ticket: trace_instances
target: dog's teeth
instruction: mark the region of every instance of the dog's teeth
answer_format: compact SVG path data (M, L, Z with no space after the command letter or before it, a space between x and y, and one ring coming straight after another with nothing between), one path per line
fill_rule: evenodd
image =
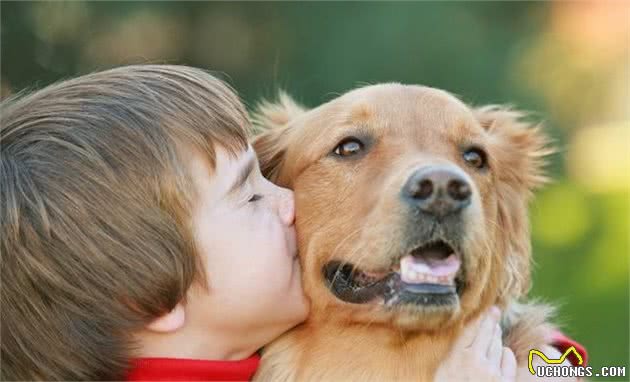
M406 270L406 272L402 273L401 276L402 281L409 283L430 283L437 284L450 285L454 282L450 276L438 276L432 275L427 273L417 272L413 270Z
M431 272L431 268L426 264L422 263L417 263L413 265L416 272L423 273L427 273Z
M448 285L452 285L453 283L454 274L440 275L433 274L432 268L428 265L415 261L410 255L409 258L403 258L400 263L400 271L401 281L412 284L426 283Z

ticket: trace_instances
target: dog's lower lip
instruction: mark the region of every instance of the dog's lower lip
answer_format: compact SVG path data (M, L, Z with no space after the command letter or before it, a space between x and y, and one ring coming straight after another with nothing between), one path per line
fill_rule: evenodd
M405 291L412 293L429 294L445 294L456 293L456 289L454 285L446 285L426 283L414 284L403 283L402 284Z

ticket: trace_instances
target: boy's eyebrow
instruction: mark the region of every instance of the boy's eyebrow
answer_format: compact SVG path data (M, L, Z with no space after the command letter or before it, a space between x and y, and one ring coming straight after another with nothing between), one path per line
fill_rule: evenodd
M243 167L239 171L239 173L235 180L228 190L227 195L231 195L239 189L247 180L257 164L256 157L257 156L251 155Z

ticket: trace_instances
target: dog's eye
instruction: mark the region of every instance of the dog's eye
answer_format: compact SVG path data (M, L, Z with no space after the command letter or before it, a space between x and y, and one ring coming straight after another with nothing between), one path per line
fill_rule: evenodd
M478 148L470 148L463 153L463 158L467 163L476 168L481 169L487 167L487 158L486 153L482 150Z
M339 156L344 157L354 155L363 150L364 146L362 142L356 138L350 137L351 138L346 138L339 143L334 150L334 153Z

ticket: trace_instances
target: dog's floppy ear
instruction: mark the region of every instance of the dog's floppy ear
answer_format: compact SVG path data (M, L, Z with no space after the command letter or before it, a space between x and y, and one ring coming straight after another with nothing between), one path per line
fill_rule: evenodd
M252 121L256 134L253 141L253 146L258 156L262 172L264 176L272 181L276 182L283 164L286 152L289 142L289 138L288 134L290 126L290 122L300 115L306 112L306 108L296 103L285 91L280 91L277 101L263 101L257 107L252 116Z
M501 171L497 174L502 180L520 187L525 190L530 192L534 189L546 183L548 179L544 172L545 158L555 151L549 146L550 141L543 132L541 124L532 124L526 120L526 113L514 110L509 107L497 105L490 105L473 110L481 125L489 134L492 138L493 150L497 159L501 164Z
M530 281L531 245L527 207L533 190L546 183L548 179L544 173L545 157L555 152L549 145L549 139L543 134L541 125L527 122L524 113L501 106L491 105L474 110L477 120L490 136L491 168L496 180L497 204L497 225L501 229L504 240L502 257L505 277L503 283L501 300L523 296L529 289Z

